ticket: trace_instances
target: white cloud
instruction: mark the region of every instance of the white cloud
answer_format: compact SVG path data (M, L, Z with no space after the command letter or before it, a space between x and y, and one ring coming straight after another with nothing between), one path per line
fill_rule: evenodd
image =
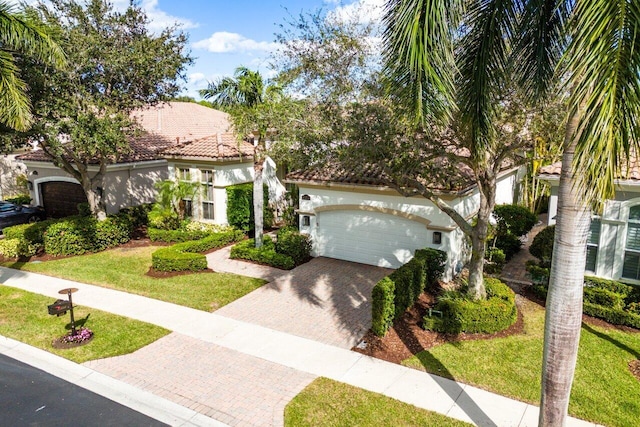
M277 43L262 41L256 41L245 37L237 33L223 32L214 32L209 38L194 43L193 47L197 49L204 49L214 53L248 52L253 51L260 51L269 52L273 51L279 47Z
M150 21L149 28L152 31L160 31L177 23L180 25L181 29L188 29L197 27L199 25L188 19L176 17L168 14L162 10L158 9L158 0L144 0L141 4L141 8L145 11ZM129 0L118 0L118 2L124 1L128 4Z
M334 17L347 22L357 19L358 22L366 23L367 22L381 22L384 12L385 0L358 0L349 4L336 7L335 9L329 12L329 17Z

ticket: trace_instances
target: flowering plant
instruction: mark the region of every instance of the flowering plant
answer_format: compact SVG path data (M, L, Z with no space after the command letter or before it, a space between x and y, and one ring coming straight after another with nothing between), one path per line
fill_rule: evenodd
M93 336L94 333L89 329L84 327L76 330L76 335L72 335L72 332L71 332L60 339L61 342L66 343L81 343L90 340Z

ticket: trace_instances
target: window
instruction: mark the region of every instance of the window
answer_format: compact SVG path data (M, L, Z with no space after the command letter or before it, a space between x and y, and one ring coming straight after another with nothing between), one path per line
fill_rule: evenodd
M442 242L442 233L440 232L433 232L433 244L441 244Z
M311 200L310 196L306 194L302 195L301 199L305 201L307 201Z
M592 272L596 272L597 257L599 241L600 237L601 221L597 218L593 218L591 221L589 233L587 243L586 270Z
M630 208L627 226L626 241L622 277L636 280L640 280L640 205Z
M202 219L206 219L213 220L214 218L214 170L201 170L201 181L203 186L202 191Z
M310 226L310 216L306 215L302 217L302 225L305 226Z
M190 169L187 167L176 167L176 178L181 181L186 181L191 182L191 178Z

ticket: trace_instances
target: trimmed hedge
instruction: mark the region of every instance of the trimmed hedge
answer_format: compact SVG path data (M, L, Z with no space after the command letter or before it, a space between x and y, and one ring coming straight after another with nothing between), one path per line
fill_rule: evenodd
M152 253L152 267L159 271L197 271L207 269L207 261L205 256L200 253L227 245L244 237L244 233L237 230L230 230L224 232L216 233L199 240L183 242L169 247L158 249Z
M5 228L3 231L5 238L10 239L21 239L30 244L44 244L44 234L49 226L60 221L59 219L49 219L40 222L18 225Z
M139 205L120 209L120 213L128 216L134 228L137 228L141 226L147 226L149 223L148 213L153 209L153 203L148 203Z
M158 241L169 243L184 242L202 239L212 234L211 232L201 230L189 231L181 229L177 230L167 230L155 228L148 228L147 232L150 240L155 242Z
M413 259L377 283L372 292L372 331L380 336L384 336L395 320L399 317L409 308L414 305L426 287L431 289L435 288L444 271L447 256L445 252L433 249L417 250Z
M529 252L534 256L539 259L542 264L541 267L549 267L553 252L555 228L554 224L543 229L535 236L529 249Z
M493 215L496 220L499 232L499 234L509 234L517 237L525 235L533 228L538 220L537 216L526 207L514 204L507 204L505 205L498 205L494 207Z
M270 236L264 234L263 239L263 246L260 248L255 248L255 239L250 239L235 244L231 250L230 258L235 259L243 259L270 266L282 269L289 270L296 266L294 259L287 255L276 252L276 248Z
M384 336L389 328L391 327L395 318L394 298L395 292L395 283L389 277L385 277L376 284L372 291L372 331L379 336Z
M497 279L485 278L485 285L488 299L475 301L460 293L449 293L438 301L434 308L442 313L442 317L434 315L423 317L423 325L424 329L445 333L493 333L501 331L514 324L517 319L517 309L515 303L515 294L509 287Z
M7 238L0 240L0 254L8 258L17 258L21 256L32 256L36 254L41 247L41 245L36 245L30 244L23 239L19 239L15 238L11 239Z
M447 259L447 253L440 250L429 248L415 250L415 257L418 258L423 259L425 263L425 286L427 290L433 291L438 285L439 280L441 279L444 273Z
M595 304L585 301L583 305L583 312L590 316L603 319L612 324L629 326L640 329L640 315L619 309L611 308Z

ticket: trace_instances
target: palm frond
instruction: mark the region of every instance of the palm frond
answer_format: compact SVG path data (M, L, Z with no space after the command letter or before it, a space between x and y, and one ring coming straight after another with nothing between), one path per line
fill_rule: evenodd
M595 203L602 199L612 198L615 192L614 181L627 167L631 158L640 155L639 133L640 113L640 4L637 0L599 1L577 1L572 26L572 41L566 56L566 66L572 72L568 83L573 88L572 105L577 106L581 121L576 132L577 143L574 167L579 178L578 185L590 202Z
M26 93L27 89L25 82L18 77L18 70L15 64L13 56L6 51L0 50L0 122L11 128L21 131L27 131L33 120L31 112L31 103Z
M455 107L455 84L456 66L454 56L454 40L458 26L462 16L463 0L390 0L387 4L384 19L385 30L383 34L383 55L385 63L385 73L388 77L390 90L402 99L408 101L418 121L423 123L434 120L449 119Z
M520 87L530 100L538 101L544 98L553 85L549 84L552 80L557 66L567 45L567 36L566 29L572 7L572 2L564 0L525 0L515 36L513 60L512 64Z
M463 35L456 53L459 65L458 98L461 121L469 134L471 142L472 156L478 155L486 150L495 136L494 123L496 119L500 95L509 76L508 62L511 51L509 40L513 37L519 11L517 2L510 0L483 0L474 2L468 11Z

